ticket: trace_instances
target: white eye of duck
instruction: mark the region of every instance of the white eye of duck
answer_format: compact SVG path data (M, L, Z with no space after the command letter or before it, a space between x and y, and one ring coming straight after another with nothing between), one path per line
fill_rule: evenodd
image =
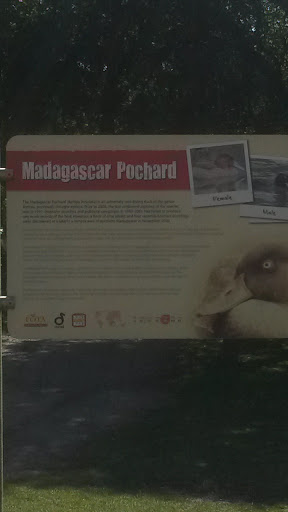
M266 260L262 263L262 268L265 270L270 270L274 269L275 265L273 261L273 260L268 259Z

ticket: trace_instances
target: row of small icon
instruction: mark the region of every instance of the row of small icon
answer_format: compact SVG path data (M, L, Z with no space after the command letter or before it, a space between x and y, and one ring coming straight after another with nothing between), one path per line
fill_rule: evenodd
M99 311L95 312L95 316L96 324L101 328L108 324L111 327L123 327L129 324L144 324L159 323L164 325L180 323L182 320L182 315L176 315L164 314L156 316L150 315L129 315L127 321L123 321L121 312L117 310L111 311ZM24 324L24 327L47 327L48 325L45 315L32 313L26 316ZM87 323L87 317L85 313L73 313L70 318L69 324L73 327L86 327ZM57 328L64 328L68 315L65 313L61 312L53 319L54 327Z
M44 315L32 313L26 316L25 320L24 327L47 327L48 325L46 318ZM86 313L73 313L71 316L71 322L73 327L86 327ZM63 328L64 326L66 314L61 312L54 319L54 326L57 328Z
M86 314L84 313L73 313L71 319L73 328L74 327L86 327ZM54 322L55 327L63 327L64 325L65 317L65 313L60 313L59 316L55 317Z

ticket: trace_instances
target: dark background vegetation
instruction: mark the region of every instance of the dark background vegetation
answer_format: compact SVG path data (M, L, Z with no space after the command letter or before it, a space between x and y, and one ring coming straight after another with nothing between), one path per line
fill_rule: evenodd
M0 63L1 68L0 97L1 142L3 146L10 137L17 134L115 134L254 133L286 133L288 129L288 58L287 54L288 34L288 0L28 0L1 0Z

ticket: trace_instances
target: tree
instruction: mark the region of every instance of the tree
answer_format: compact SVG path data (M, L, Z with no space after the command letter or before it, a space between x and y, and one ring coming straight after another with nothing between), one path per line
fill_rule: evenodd
M0 92L1 138L4 142L13 135L21 133L41 134L47 133L195 133L286 132L288 96L287 45L288 31L286 2L262 0L35 0L26 1L5 0L2 15L2 28L0 36L0 59L1 73Z

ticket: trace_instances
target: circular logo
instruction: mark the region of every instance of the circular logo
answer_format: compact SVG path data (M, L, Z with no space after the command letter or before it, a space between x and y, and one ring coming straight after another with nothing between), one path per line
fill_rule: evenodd
M55 325L58 326L62 326L64 322L65 313L64 315L64 313L60 313L59 316L57 316L54 320Z

